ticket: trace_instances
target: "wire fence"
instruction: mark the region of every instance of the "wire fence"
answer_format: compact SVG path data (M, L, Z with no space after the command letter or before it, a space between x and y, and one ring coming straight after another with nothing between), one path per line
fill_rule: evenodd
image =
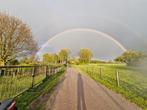
M82 70L93 79L103 84L109 88L114 90L122 94L129 99L134 102L140 105L144 108L147 108L147 78L146 74L140 72L129 68L116 66L98 65L89 65L87 66L83 65L85 66L80 66L81 71Z
M53 66L43 65L41 66L0 66L0 100L4 100L5 99L14 97L18 95L31 88L33 88L41 83L42 83L43 80L51 75L58 73L62 68L62 66Z

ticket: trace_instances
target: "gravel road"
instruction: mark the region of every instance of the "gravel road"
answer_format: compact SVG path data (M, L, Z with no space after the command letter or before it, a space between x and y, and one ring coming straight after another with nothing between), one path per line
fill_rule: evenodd
M51 109L49 106L50 104L47 104L46 109L47 110L142 110L139 107L132 103L131 103L124 98L119 94L117 94L108 89L100 84L97 83L88 77L82 74L80 74L73 69L72 68L68 68L64 79L58 86L56 90L56 95L54 99L54 102ZM51 101L47 102L49 103Z

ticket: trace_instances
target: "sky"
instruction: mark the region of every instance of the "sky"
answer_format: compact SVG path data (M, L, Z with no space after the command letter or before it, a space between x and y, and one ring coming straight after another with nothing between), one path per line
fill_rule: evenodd
M98 31L89 29L81 28L77 28L79 29L74 29L60 33L61 34L58 34L51 39L43 46L44 48L39 51L38 54L38 55L42 56L47 51L52 52L52 53L60 51L61 48L66 48L68 47L71 51L71 56L75 56L74 57L78 56L79 50L79 49L84 48L90 48L94 54L93 57L95 59L97 58L103 60L111 60L117 57L117 55L122 54L122 52L126 51L125 47L120 44L110 36L104 34ZM82 41L79 43L77 42ZM63 39L65 40L62 40Z
M147 50L147 30L146 32L147 26L147 0L0 0L0 12L5 12L11 15L16 16L22 20L29 25L32 30L35 40L38 42L39 48L51 38L57 34L67 30L79 28L84 28L93 29L108 34L118 41L124 46L128 49L143 50ZM95 56L101 58L104 56L110 59L119 54L120 54L120 50L113 51L102 52L103 49L107 50L108 47L113 47L114 50L118 47L110 45L103 45L103 48L98 48L102 42L105 44L108 42L108 39L103 40L97 39L97 42L95 42L96 39L95 36L101 36L96 34L88 33L83 31L79 32L69 33L70 38L68 42L71 42L71 48L75 47L75 49L78 49L78 45L80 45L82 41L87 42L85 47L92 47L95 51ZM57 39L56 43L48 44L48 50L46 46L46 51L55 50L60 47L66 46L60 43L64 42L66 37L63 36L67 36L66 32L65 35L59 36L63 39ZM69 41L75 37L80 39L76 42L77 46L72 41ZM95 43L88 42L91 37ZM111 54L115 54L112 56Z

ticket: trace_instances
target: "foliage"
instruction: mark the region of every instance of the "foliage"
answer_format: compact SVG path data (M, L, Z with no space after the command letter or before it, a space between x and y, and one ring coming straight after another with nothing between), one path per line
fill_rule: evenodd
M19 65L19 61L16 59L13 60L8 63L11 65Z
M45 64L54 63L58 63L59 60L59 56L56 54L51 54L47 53L43 55L43 63Z
M70 50L71 49L65 48L64 48L60 50L59 55L60 62L67 62L68 58L69 58Z
M120 56L115 59L115 61L122 62L123 62L129 65L137 65L144 57L145 59L145 54L141 52L135 51L127 51L125 52Z
M29 27L20 20L13 16L8 16L10 15L0 13L0 58L5 65L11 61L19 57L19 58L26 55L34 53L37 51L37 45L32 36L31 29L30 31Z
M69 57L70 51L69 49L65 48L63 49L62 49L58 52L60 53L53 53L55 54L51 53L45 53L43 56L43 61L45 64L52 63L62 63L67 62Z
M3 66L4 64L3 60L0 58L0 66Z
M89 63L90 62L93 55L93 54L91 50L87 48L83 48L81 49L80 50L79 55L79 59L81 63Z
M69 63L72 64L74 64L79 65L80 63L78 58L72 58L74 59L70 59Z
M32 56L28 56L21 59L18 63L20 65L32 65L39 64L38 57L37 59L35 55L30 55ZM11 62L11 64L12 64L12 63Z

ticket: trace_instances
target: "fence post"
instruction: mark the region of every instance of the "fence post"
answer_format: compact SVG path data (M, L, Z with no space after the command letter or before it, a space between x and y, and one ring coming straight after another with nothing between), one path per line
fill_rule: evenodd
M92 76L94 77L95 72L95 68L93 66L92 71Z
M102 80L102 69L100 65L100 77Z
M49 76L48 73L48 66L46 66L45 70L46 78Z
M33 67L32 80L32 89L34 85L34 80L36 69L36 67Z
M120 86L119 79L119 73L117 69L116 72L116 80L117 86Z

